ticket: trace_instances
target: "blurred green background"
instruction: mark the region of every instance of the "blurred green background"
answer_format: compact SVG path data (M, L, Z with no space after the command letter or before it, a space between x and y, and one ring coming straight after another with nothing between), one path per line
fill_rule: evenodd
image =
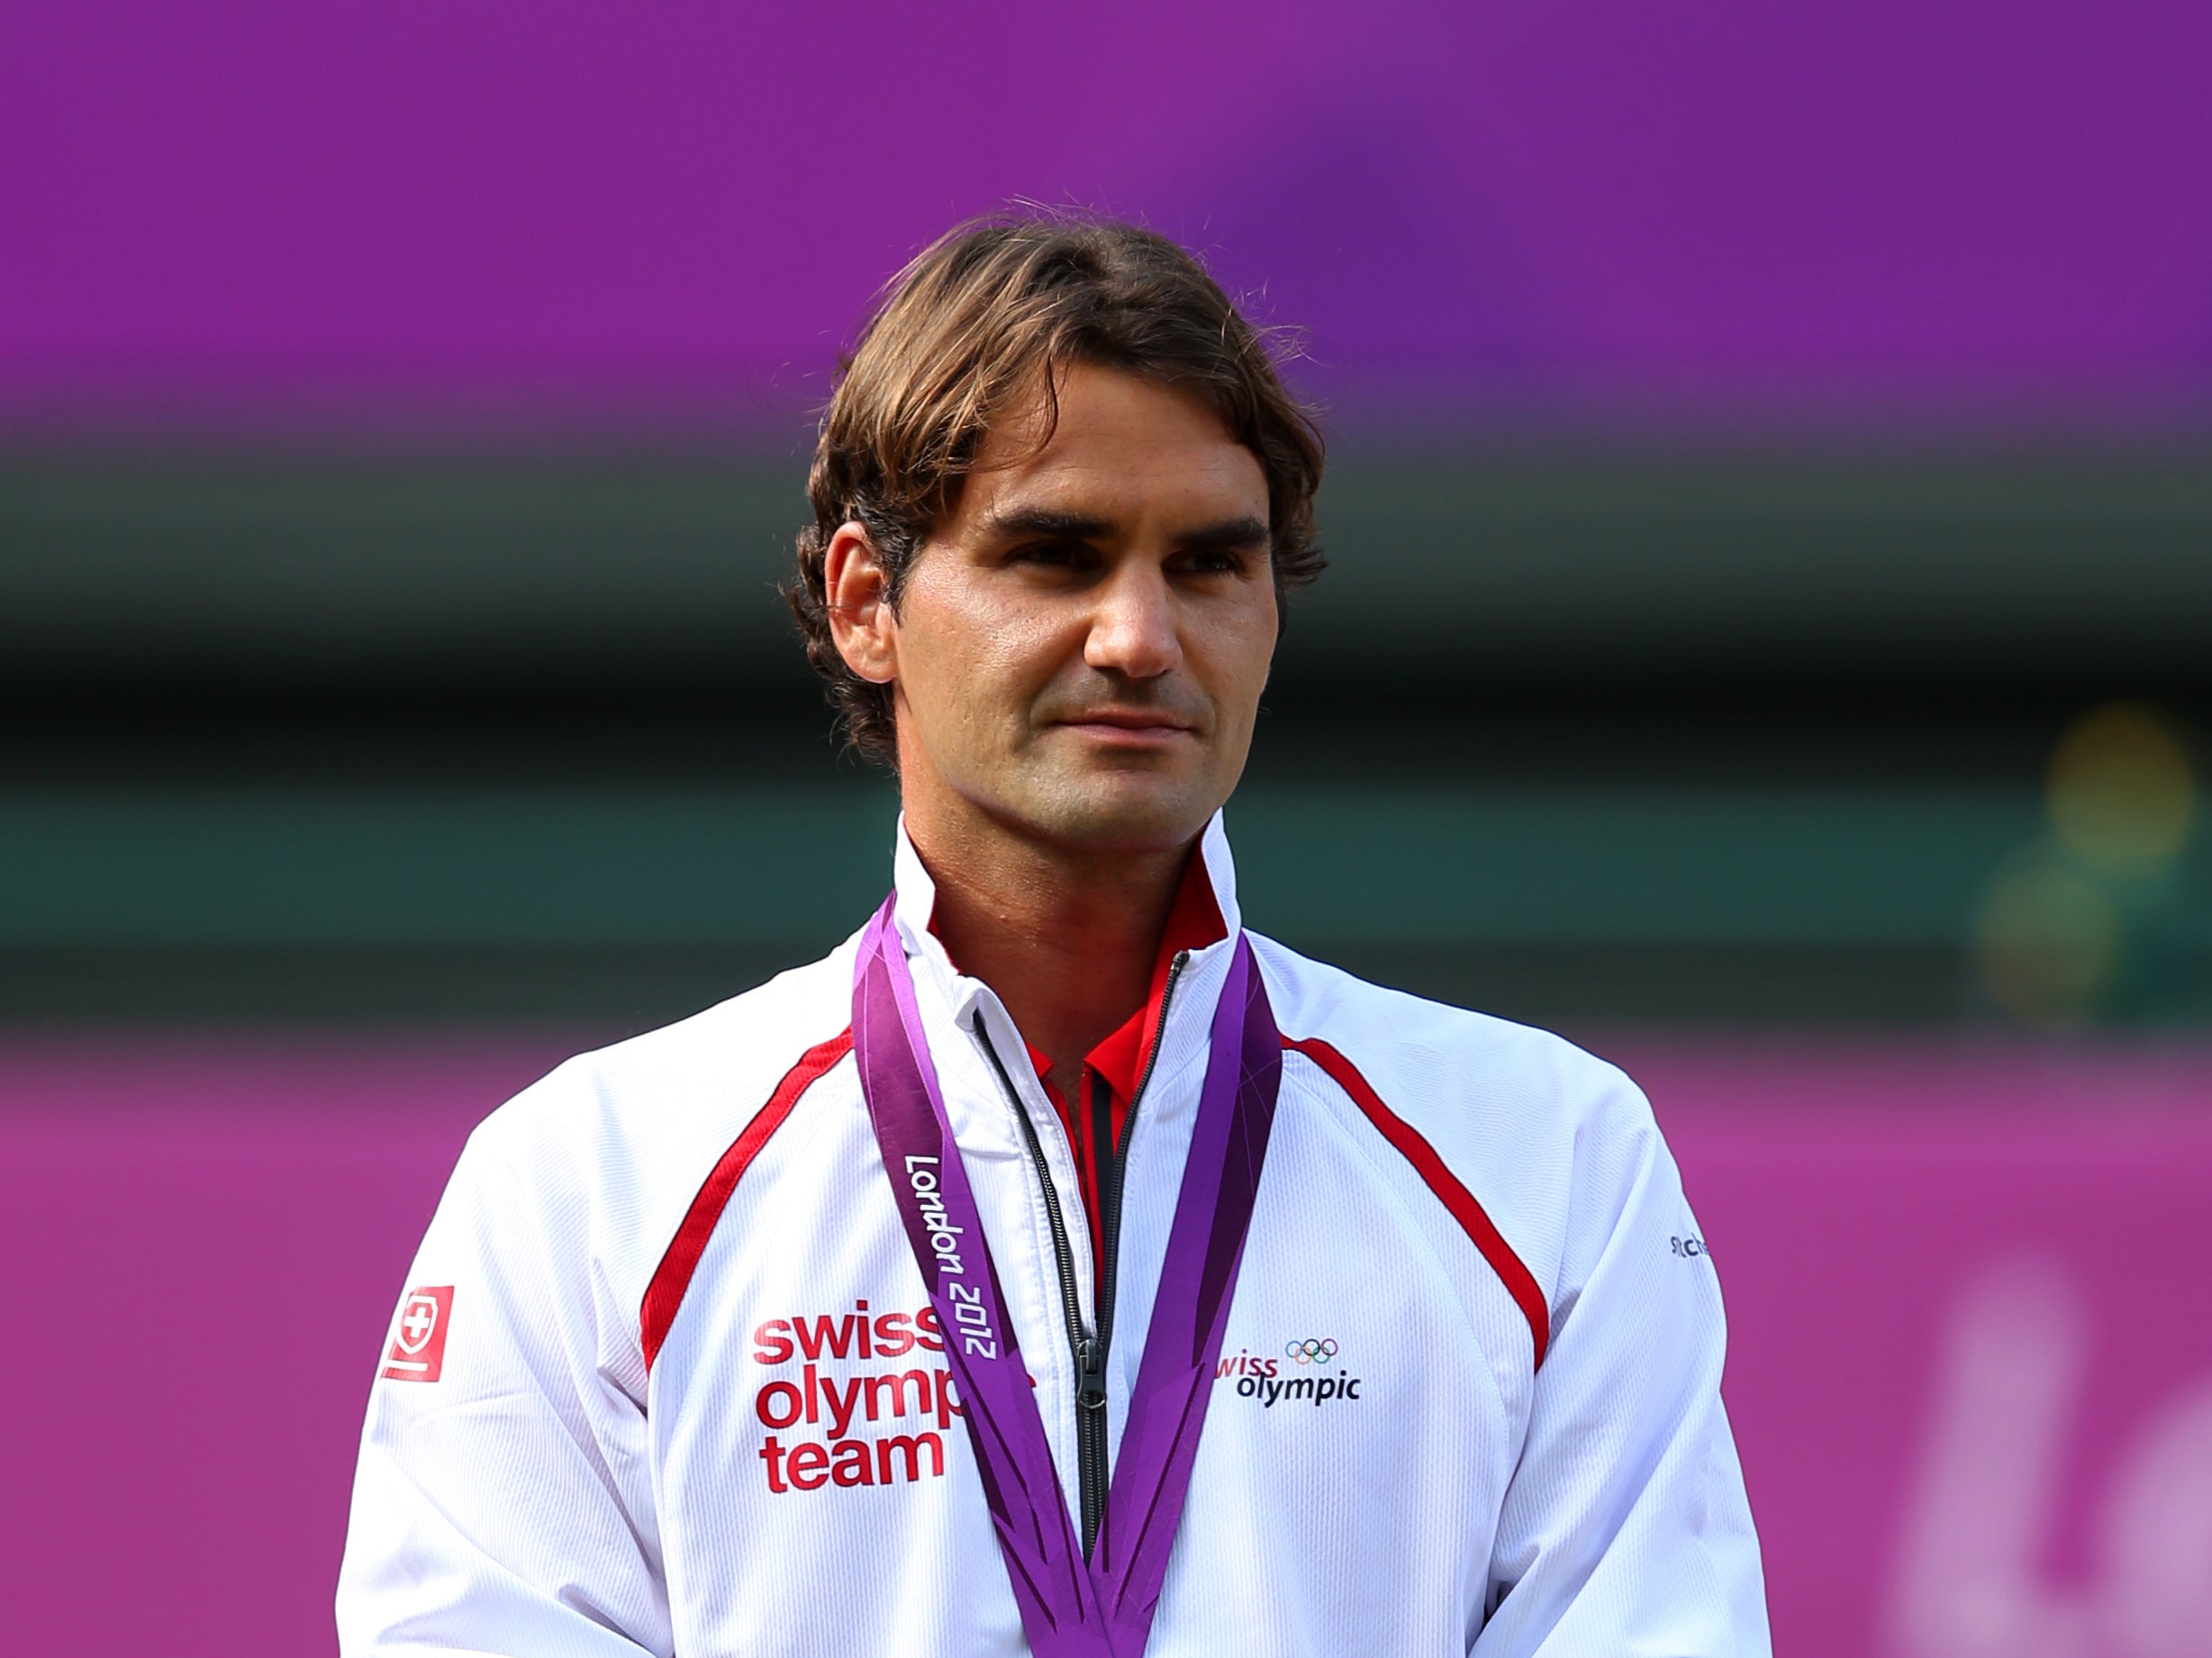
M1546 1023L2173 1025L2212 1020L2212 874L2198 791L2212 683L2212 466L2185 444L2105 448L1511 447L1472 438L1340 453L1321 503L1329 574L1295 605L1247 784L1230 809L1248 915L1260 929L1390 983ZM0 1019L17 1024L535 1019L636 1029L706 1004L830 946L884 888L894 800L889 783L840 754L775 590L802 507L802 437L712 445L517 445L18 448L0 470Z

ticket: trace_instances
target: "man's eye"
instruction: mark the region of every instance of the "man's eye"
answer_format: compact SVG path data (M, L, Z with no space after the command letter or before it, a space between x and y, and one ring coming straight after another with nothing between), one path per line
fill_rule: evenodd
M1011 557L1011 562L1057 566L1066 566L1080 564L1088 557L1089 550L1079 544L1068 543L1046 543L1018 548Z
M1188 554L1176 561L1178 566L1189 573L1207 575L1237 573L1244 567L1245 559L1237 553L1226 551L1206 551Z

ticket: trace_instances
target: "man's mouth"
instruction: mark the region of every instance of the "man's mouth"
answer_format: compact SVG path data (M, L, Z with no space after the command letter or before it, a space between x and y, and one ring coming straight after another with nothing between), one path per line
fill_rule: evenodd
M1095 741L1119 745L1164 744L1194 732L1193 721L1166 710L1109 707L1083 711L1053 722L1080 732Z
M1109 708L1084 711L1059 722L1082 727L1102 727L1138 732L1170 731L1177 733L1192 729L1192 721L1165 711Z

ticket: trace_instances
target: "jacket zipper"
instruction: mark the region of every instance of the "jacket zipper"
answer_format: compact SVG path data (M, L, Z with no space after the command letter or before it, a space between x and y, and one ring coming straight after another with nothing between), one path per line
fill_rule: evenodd
M1101 1250L1097 1300L1100 1397L1099 1425L1100 1454L1103 1459L1105 1435L1103 1382L1105 1354L1111 1336L1118 1282L1118 1252L1126 1158L1140 1105L1157 1060L1169 1005L1178 981L1190 956L1185 950L1173 959L1163 991L1159 1019L1125 1118L1120 1140L1101 1174ZM1093 1091L1093 1113L1107 1104L1101 1088ZM1105 1481L1101 1477L1101 1510ZM1106 1111L1111 1135L1111 1107Z
M1059 1282L1065 1328L1076 1368L1079 1496L1084 1556L1088 1560L1101 1509L1105 1485L1103 1366L1096 1341L1083 1327L1074 1257L1063 1211L1038 1131L979 1015L975 1029L1013 1108L1042 1191ZM1095 1415L1098 1425L1094 1447L1092 1420ZM1094 1390L1096 1409L1089 1402Z
M1102 1523L1109 1480L1106 1358L1111 1337L1124 1164L1138 1111L1156 1062L1172 996L1191 954L1184 950L1174 956L1163 991L1159 1017L1125 1120L1120 1142L1101 1174L1101 1260L1099 1264L1096 1334L1083 1328L1072 1246L1039 1135L979 1015L975 1028L1020 1124L1025 1144L1042 1188L1061 1291L1065 1321L1076 1371L1077 1454L1081 1536L1084 1559L1090 1560ZM1094 1091L1094 1115L1104 1102Z

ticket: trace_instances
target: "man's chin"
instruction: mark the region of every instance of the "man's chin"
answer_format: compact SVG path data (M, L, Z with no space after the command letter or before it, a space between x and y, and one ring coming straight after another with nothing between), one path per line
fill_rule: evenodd
M1126 776L1074 780L1030 802L1017 815L1021 829L1066 850L1134 854L1171 850L1183 847L1203 830L1215 808L1187 785L1168 786L1163 779Z

